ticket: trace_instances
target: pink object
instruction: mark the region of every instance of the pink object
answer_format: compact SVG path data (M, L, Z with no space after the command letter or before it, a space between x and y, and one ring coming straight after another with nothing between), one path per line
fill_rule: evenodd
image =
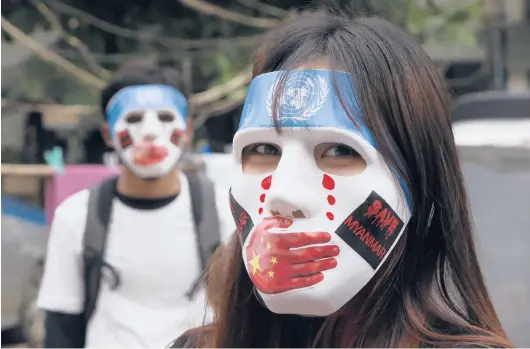
M77 192L93 186L107 178L119 175L120 171L120 167L111 167L103 165L69 165L65 167L63 174L55 173L46 185L46 196L45 201L46 217L47 225L51 224L56 207L68 197Z

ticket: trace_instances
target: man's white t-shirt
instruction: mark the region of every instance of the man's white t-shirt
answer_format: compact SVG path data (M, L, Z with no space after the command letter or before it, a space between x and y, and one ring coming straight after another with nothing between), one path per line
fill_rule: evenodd
M110 287L112 281L104 268L98 302L87 329L86 347L164 347L187 329L200 325L205 315L205 300L203 291L191 303L185 295L201 272L200 261L194 228L189 185L186 177L181 174L181 191L178 196L161 207L149 209L133 207L125 203L125 199L114 198L104 260L120 273L120 284L114 291ZM38 306L46 310L71 314L82 314L84 306L84 291L82 245L87 213L89 190L83 190L66 199L56 210L51 229L44 275L38 300ZM233 226L227 222L226 210L221 209L219 213L223 240L228 239ZM228 193L216 193L218 198Z

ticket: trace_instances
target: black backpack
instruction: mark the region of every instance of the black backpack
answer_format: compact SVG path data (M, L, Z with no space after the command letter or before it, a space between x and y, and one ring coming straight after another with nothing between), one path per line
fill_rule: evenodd
M108 230L117 178L111 178L90 189L87 219L83 242L84 277L85 283L85 304L84 309L85 331L89 321L96 307L103 269L108 269L113 279L111 288L116 288L120 283L120 273L104 261L104 253L106 245ZM199 289L202 281L205 269L213 253L220 244L219 220L215 203L215 194L213 184L202 171L185 171L189 184L196 236L203 273L198 277L186 294L190 301Z

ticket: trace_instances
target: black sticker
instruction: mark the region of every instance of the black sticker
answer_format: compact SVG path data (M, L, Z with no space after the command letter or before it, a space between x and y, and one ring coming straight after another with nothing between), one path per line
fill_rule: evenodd
M244 210L235 199L232 194L230 189L229 193L230 203L230 207L236 226L237 232L241 238L241 241L244 242L246 238L254 226L251 218L247 211Z
M341 238L375 269L379 266L385 256L394 243L404 225L403 221L400 218L384 199L373 190L364 203L352 212L339 227L336 232Z

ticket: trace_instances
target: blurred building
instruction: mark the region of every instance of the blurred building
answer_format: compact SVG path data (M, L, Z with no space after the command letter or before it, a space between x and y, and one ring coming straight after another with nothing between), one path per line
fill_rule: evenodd
M507 89L515 91L530 90L530 0L506 0L502 1L496 0L504 6L505 16L505 22L507 46Z
M477 32L478 46L429 44L424 47L434 61L438 63L446 73L450 86L455 97L468 93L489 90L507 90L518 91L530 89L530 0L485 0L486 21ZM438 0L435 2L442 3L450 0Z
M478 33L478 46L457 45L449 47L432 43L425 46L426 51L444 70L454 96L458 96L472 92L496 89L506 89L515 91L530 90L530 0L486 0L488 20ZM4 162L42 162L42 152L60 144L65 150L67 163L101 163L104 152L108 152L97 130L100 119L96 112L78 111L74 108L57 109L52 107L41 110L41 117L31 112L32 108L6 107L2 104L2 156ZM239 121L240 107L228 113L208 120L204 126L197 130L196 139L207 139L211 152L224 152L230 144ZM28 68L28 61L37 59L32 52L18 43L2 43L2 96L21 76ZM38 41L48 46L54 45L58 37L45 32L32 35ZM50 101L59 102L64 90L53 90L56 85L50 82L45 89ZM18 98L15 94L8 98ZM442 2L448 0L436 0Z

